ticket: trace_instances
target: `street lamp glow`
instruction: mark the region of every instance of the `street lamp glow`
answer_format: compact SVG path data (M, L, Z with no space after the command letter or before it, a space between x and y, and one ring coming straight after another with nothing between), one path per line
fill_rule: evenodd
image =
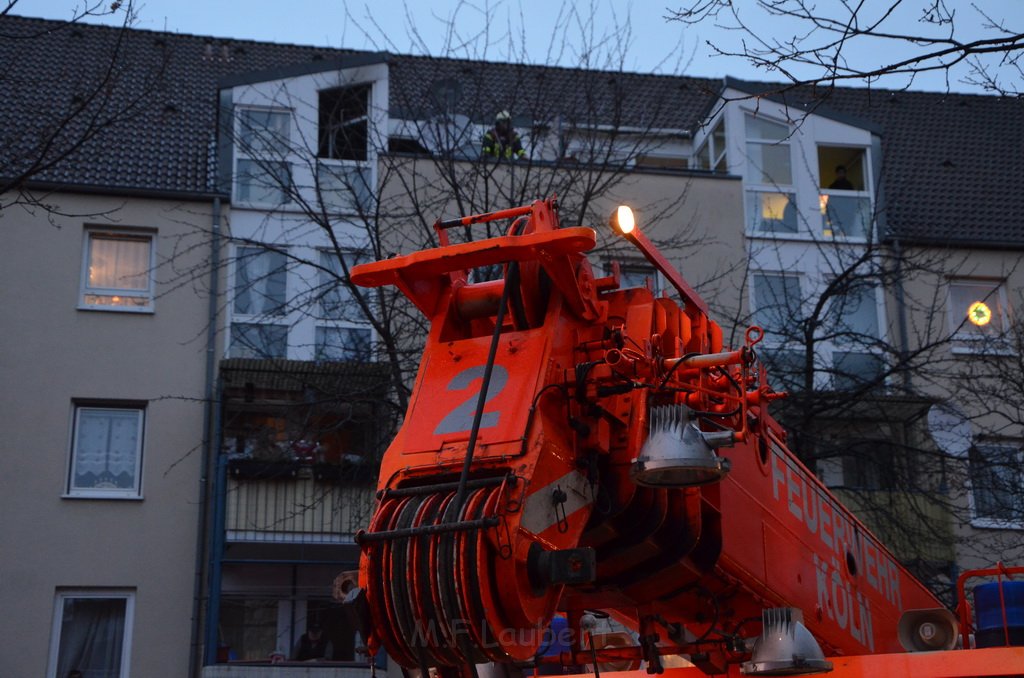
M617 207L612 216L611 223L612 227L623 235L631 233L635 228L636 224L634 214L630 207L623 205Z
M970 306L967 313L969 321L977 326L985 326L992 320L992 312L988 305L980 301L975 301Z

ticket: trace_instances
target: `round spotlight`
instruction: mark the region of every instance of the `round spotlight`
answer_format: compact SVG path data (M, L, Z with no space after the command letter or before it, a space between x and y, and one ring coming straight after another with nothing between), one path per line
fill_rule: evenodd
M992 311L988 305L981 301L976 301L969 306L968 313L968 317L970 322L978 326L985 326L992 320Z
M616 208L611 217L611 224L614 229L623 235L631 233L635 228L636 224L634 215L632 209L624 204Z

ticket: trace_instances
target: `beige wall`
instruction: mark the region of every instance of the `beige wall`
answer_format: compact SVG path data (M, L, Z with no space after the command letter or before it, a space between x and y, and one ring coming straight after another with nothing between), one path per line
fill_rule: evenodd
M643 171L599 175L577 167L556 168L517 163L514 168L485 163L452 163L426 158L385 157L380 160L381 203L390 251L404 255L423 247L432 232L430 225L436 220L519 206L557 193L562 207L560 216L563 226L585 225L598 232L598 245L590 260L600 269L606 259L621 258L641 262L640 253L611 232L607 220L614 206L627 203L637 211L640 226L712 308L712 318L724 326L728 342L732 323L745 308L744 284L746 255L744 251L742 185L738 177ZM580 194L594 185L602 187L601 196L591 199L580 224ZM452 238L459 239L461 229L453 229ZM476 233L483 233L485 226L476 226ZM458 192L462 206L453 198ZM742 327L736 341L742 341Z
M64 213L93 216L58 216L12 208L0 217L7 255L0 269L0 306L3 310L3 330L0 334L0 424L5 471L0 477L0 639L5 676L46 676L56 591L60 588L117 587L136 591L131 653L131 676L179 678L188 675L188 655L199 500L207 306L206 237L193 231L209 229L211 205L85 196L50 196ZM147 400L142 468L142 500L64 499L74 398ZM156 229L158 260L176 256L175 267L159 267L155 312L143 314L77 310L85 224ZM192 282L179 279L192 267L201 277Z
M907 271L905 285L909 347L912 352L931 345L912 376L914 390L940 401L954 403L971 419L970 428L974 440L1000 438L1019 445L1024 436L1021 414L1017 408L1024 393L1019 386L1019 356L976 355L968 353L955 353L949 340L950 332L948 285L950 278L969 278L1002 281L1006 292L1008 320L1019 324L1024 310L1024 256L1019 251L909 248L905 253ZM952 525L955 538L956 562L960 569L991 567L998 559L1010 564L1024 563L1024 537L1020 530L980 527L973 520L969 505L969 469L967 458L946 459L946 479L945 500L954 506ZM890 289L888 304L891 336L895 344L898 338L895 297ZM1006 417L995 416L992 411L1007 408L1007 401L998 395L999 390L1006 387L1016 399ZM1016 425L1007 426L1007 422L1016 420Z

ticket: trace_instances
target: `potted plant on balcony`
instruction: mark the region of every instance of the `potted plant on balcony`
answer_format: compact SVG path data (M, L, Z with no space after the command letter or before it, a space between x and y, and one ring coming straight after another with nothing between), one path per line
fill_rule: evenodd
M269 434L265 433L250 441L246 441L243 453L228 457L228 471L233 478L248 480L271 480L296 478L301 464L294 454L289 442L273 440Z

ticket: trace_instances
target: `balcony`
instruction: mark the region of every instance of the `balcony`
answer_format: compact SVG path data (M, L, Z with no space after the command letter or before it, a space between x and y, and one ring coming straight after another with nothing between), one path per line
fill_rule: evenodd
M202 671L202 678L328 678L368 678L373 674L365 662L344 662L300 663L294 662L274 663L267 662L244 662L212 665L204 667ZM378 675L384 675L386 671L378 671Z
M837 237L861 239L865 239L871 234L872 215L870 198L862 195L851 195L851 191L823 191L819 196L819 205L822 221L822 234L827 237Z
M346 469L334 466L336 477L317 475L328 471L314 467L280 464L278 469L265 469L266 473L278 473L282 475L259 477L241 477L231 475L232 465L229 461L229 474L225 498L225 528L227 542L316 543L352 543L355 532L368 524L373 505L374 487L366 480L367 474L357 472L352 480L345 479Z
M224 534L227 543L248 542L286 544L351 544L354 533L368 523L373 501L373 485L381 443L389 434L382 411L387 385L381 366L371 363L313 363L300 361L231 359L222 362L222 461L227 469L223 488Z

